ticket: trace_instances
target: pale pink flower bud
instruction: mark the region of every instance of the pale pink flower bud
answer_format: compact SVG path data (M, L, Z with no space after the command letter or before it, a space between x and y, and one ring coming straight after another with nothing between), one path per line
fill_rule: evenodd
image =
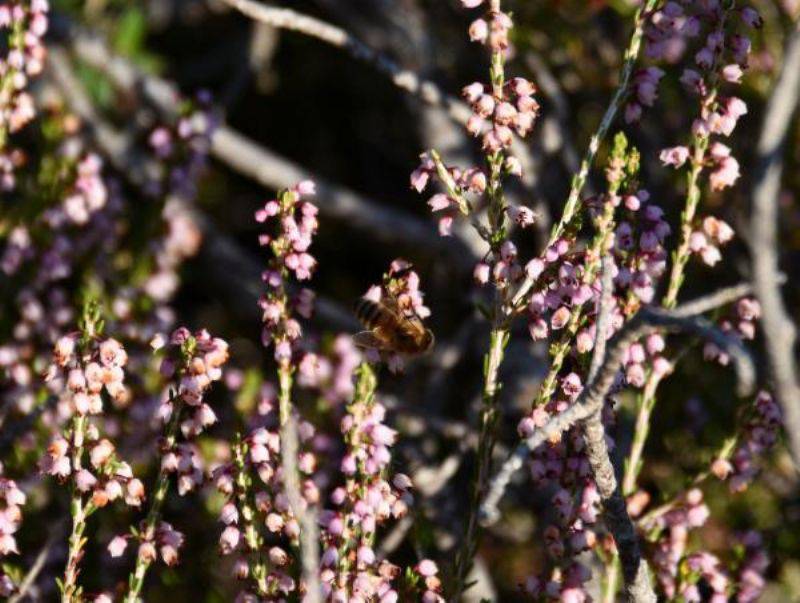
M98 468L106 463L113 454L115 449L112 443L107 439L102 439L90 450L90 461L93 466Z
M428 201L428 204L433 212L435 212L450 208L453 205L450 198L446 194L442 193L438 193L430 198Z
M660 159L664 165L670 165L677 168L682 166L687 160L689 156L689 149L683 145L661 150Z
M220 549L223 554L229 554L235 550L239 544L241 533L235 526L228 526L223 531L220 537L219 543Z
M87 492L93 488L96 485L97 481L96 477L89 472L89 471L85 469L81 469L75 477L76 481L76 486L79 491L83 492Z
M435 562L429 559L425 559L420 561L415 568L420 575L424 577L429 577L434 576L438 574L438 568Z
M476 282L481 285L485 285L489 281L490 273L490 266L484 262L479 262L475 267L473 272L473 276Z
M487 22L483 19L477 19L471 23L468 31L470 40L474 42L485 43L488 38L489 32L489 27Z
M538 258L534 258L526 264L525 269L526 275L530 278L536 280L542 274L545 268L545 264L542 260Z
M280 547L275 546L270 548L268 553L270 561L273 565L280 566L286 565L289 560L289 555Z
M110 542L107 549L112 558L116 558L122 556L128 545L127 539L123 536L115 536Z
M558 330L564 327L569 322L570 316L570 312L569 308L565 306L561 306L554 312L551 318L551 329Z
M475 82L463 88L462 93L466 100L471 104L476 102L480 99L484 92L484 85L478 82Z
M141 543L138 551L138 555L139 559L152 562L156 559L157 555L156 549L153 543L149 541Z

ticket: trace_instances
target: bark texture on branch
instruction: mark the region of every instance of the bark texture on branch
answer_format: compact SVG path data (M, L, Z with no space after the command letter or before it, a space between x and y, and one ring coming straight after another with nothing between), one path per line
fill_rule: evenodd
M782 408L785 431L796 470L800 471L800 384L797 377L798 368L795 355L797 332L783 300L778 280L779 268L778 214L784 150L787 132L800 99L800 25L790 36L786 49L781 74L768 103L756 152L757 168L752 188L751 247L755 292L762 309L761 323L763 327L765 347L776 396Z

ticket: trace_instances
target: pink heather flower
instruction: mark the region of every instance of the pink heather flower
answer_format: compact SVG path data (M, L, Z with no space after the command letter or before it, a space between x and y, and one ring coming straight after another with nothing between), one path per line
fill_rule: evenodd
M689 156L689 149L684 146L678 146L662 150L660 155L660 159L664 165L670 165L677 168L682 166L687 160Z
M316 193L316 186L314 182L310 180L304 180L295 185L294 190L301 196L314 196Z
M436 576L438 573L438 568L435 562L428 559L424 559L418 563L415 569L422 576L427 578L428 577Z
M429 170L420 168L411 173L410 179L411 187L419 193L423 192L427 186L430 176Z
M530 208L523 206L510 206L507 211L510 219L517 223L520 227L525 228L534 225L536 218L536 214Z
M453 216L445 216L440 218L438 222L438 231L441 237L450 236L452 235Z
M743 70L738 64L734 63L725 66L722 71L722 77L728 82L737 84L741 82L741 79L743 75Z
M475 103L483 96L484 92L484 85L478 82L475 82L465 87L462 91L462 94L469 103Z
M489 36L489 25L483 18L473 21L468 30L470 41L477 42L482 44L486 42Z
M220 548L225 555L229 554L238 547L240 539L240 532L235 526L228 526L223 531L219 542Z
M489 281L491 269L489 265L483 262L479 262L475 267L473 273L473 277L477 283L481 285L485 285Z
M115 536L110 542L107 548L110 555L115 558L123 555L127 547L128 543L126 536Z
M451 199L447 195L440 193L435 195L429 199L428 204L433 212L441 211L449 208L453 206Z
M725 157L719 163L716 169L712 171L709 178L712 190L719 191L731 186L737 181L740 175L740 170L738 161L732 157Z
M546 265L542 260L538 258L534 258L526 264L525 268L525 272L527 276L535 280L544 272Z
M560 306L553 314L551 318L551 329L558 330L564 327L569 322L570 316L570 310L565 306Z
M713 266L717 264L722 258L721 253L717 247L709 245L704 248L700 251L702 260L705 264L709 266Z

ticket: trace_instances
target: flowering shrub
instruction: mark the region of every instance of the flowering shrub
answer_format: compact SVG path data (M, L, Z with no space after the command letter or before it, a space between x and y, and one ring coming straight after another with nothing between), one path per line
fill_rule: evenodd
M321 4L360 35L316 17L248 0L148 11L130 1L87 3L7 0L0 5L0 595L12 601L61 599L63 603L180 599L319 602L482 601L724 601L789 600L799 546L791 504L800 456L800 413L792 322L779 288L793 279L778 272L777 208L795 230L793 171L781 182L782 142L797 98L788 91L800 60L800 36L794 32L779 52L794 4L747 3L736 0L529 3L493 0L364 8L364 14ZM296 60L271 51L275 29L291 30L342 50L423 103L406 112L329 60L303 62L301 78L274 78L271 71ZM363 187L400 196L401 165L417 208L378 202L337 183L346 167L364 178ZM185 73L174 41L208 44L224 31L223 52L195 52ZM242 57L236 20L217 13L222 5L260 23ZM454 97L425 77L446 67L465 83ZM264 137L289 154L320 162L318 178L261 144ZM255 189L229 171L278 192L247 217ZM165 74L213 88L186 101ZM428 53L455 44L445 13L468 48ZM775 75L779 81L765 109L759 106ZM387 29L377 36L368 22L378 14ZM765 121L758 145L746 144L760 122ZM736 205L752 196L752 218ZM572 146L588 134L583 157ZM399 131L414 144L394 144Z

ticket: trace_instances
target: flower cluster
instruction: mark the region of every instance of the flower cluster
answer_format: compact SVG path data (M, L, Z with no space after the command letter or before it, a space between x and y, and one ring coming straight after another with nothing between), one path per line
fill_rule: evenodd
M509 149L513 141L513 132L524 138L532 129L540 108L533 96L537 90L530 81L518 77L509 81L498 91L486 90L483 84L476 82L464 88L463 95L472 108L473 114L467 123L467 131L474 136L482 136L482 146L484 151L491 153ZM509 173L521 173L518 161L508 158L506 162L506 168Z
M748 297L739 300L728 314L720 319L718 323L719 328L724 332L743 341L753 340L756 332L756 321L761 317L761 307L756 299ZM720 349L713 343L707 342L702 350L706 360L715 360L723 365L727 365L730 359L727 353Z
M658 91L658 86L665 73L662 69L652 66L639 70L634 76L631 83L632 89L632 96L635 100L630 101L625 108L625 119L627 123L637 122L641 117L645 107L652 107L657 99Z
M674 508L656 518L652 526L659 531L660 536L657 541L652 560L657 578L666 596L671 600L679 596L694 596L695 583L699 576L694 576L694 580L685 582L686 573L681 571L681 565L687 558L689 534L691 530L702 527L708 519L710 512L703 499L703 492L696 488L688 491ZM716 568L716 559L712 564L700 554L694 554L691 566L704 569L707 575L711 575L711 570ZM728 580L720 574L715 583L724 588Z
M19 553L15 535L22 521L22 514L21 507L26 503L26 496L18 486L15 481L2 476L2 467L0 463L0 559L13 553ZM16 585L10 576L0 569L0 596L9 597L16 591Z
M724 96L719 93L720 81L738 85L747 66L750 44L746 37L731 32L729 9L716 0L692 7L697 13L690 16L684 15L684 8L676 2L670 2L654 16L651 40L661 39L648 45L650 53L656 55L669 46L664 40L679 31L681 36L693 39L705 31L705 41L694 57L695 66L686 68L680 79L688 91L700 97L700 115L691 126L695 142L692 149L681 145L661 152L661 159L664 164L679 167L689 158L694 166L708 165L711 169L710 182L712 190L722 190L733 185L740 175L739 165L727 146L717 141L708 146L711 135L730 137L740 117L747 113L747 106L739 97ZM745 8L739 12L742 22L751 27L757 27L760 21L753 9Z
M294 560L287 545L297 545L301 525L292 513L284 488L280 434L276 429L262 427L256 429L234 447L234 457L232 461L216 468L212 475L217 489L227 498L219 516L225 527L220 535L219 546L222 555L238 555L233 567L234 576L240 580L251 580L250 586L241 592L237 600L242 601L257 600L252 597L287 597L299 588L293 575ZM313 452L302 450L298 457L298 468L302 476L301 491L304 503L311 505L319 502L320 496L317 486L311 478L317 467L317 460ZM301 446L307 448L315 436L315 429L309 422L301 421L298 428ZM261 533L264 526L267 533Z
M168 379L176 379L177 387L162 403L158 411L159 418L166 424L178 426L183 436L188 441L177 443L174 434L168 437L162 449L162 471L178 474L178 491L182 495L194 489L203 482L203 473L198 454L191 443L204 429L216 423L217 417L210 405L204 401L205 394L214 381L221 379L223 366L228 358L228 345L224 340L211 336L205 329L193 333L181 326L171 334L160 369L161 374ZM168 426L168 435L173 430Z
M184 535L172 527L169 523L161 521L156 526L153 538L141 542L137 554L139 559L151 562L156 560L160 556L164 563L169 566L177 565L179 558L179 552L185 540ZM125 553L131 535L118 535L111 540L107 548L111 557L120 557Z
M165 303L172 298L180 283L178 270L183 262L197 253L202 242L202 234L195 220L184 201L174 198L166 202L162 214L166 227L166 231L163 238L154 245L154 260L155 268L142 284L142 289L147 296L159 303Z
M339 467L346 480L345 485L334 490L330 498L335 510L325 511L320 518L323 529L322 581L326 597L331 601L367 600L396 601L398 596L393 581L401 570L387 561L379 561L373 547L377 528L392 518L404 517L411 503L411 480L403 474L396 474L392 479L388 473L391 457L390 448L396 442L397 432L384 424L386 409L374 398L375 376L368 364L362 364L358 371L358 380L354 397L341 424L347 449Z
M698 254L706 265L713 266L722 259L719 246L726 244L733 238L734 234L733 230L727 223L712 216L708 216L702 222L702 227L692 233L689 240L689 247L692 252Z
M533 482L541 487L551 489L553 493L549 500L556 512L554 520L544 530L545 548L552 566L538 575L528 577L524 586L524 592L535 600L544 596L556 600L581 602L588 600L585 585L591 576L590 570L580 561L581 555L599 544L596 525L599 515L600 498L591 475L591 468L585 456L582 432L573 429L556 442L546 443L534 451L528 465ZM529 437L535 429L542 427L552 416L564 411L577 397L582 389L581 378L575 373L571 373L561 380L559 391L546 405L535 407L532 413L520 422L518 429L522 437ZM606 412L605 421L611 421L610 412Z
M282 191L275 200L268 201L255 215L257 222L274 224L276 232L261 234L259 240L261 245L270 247L274 256L261 278L268 286L267 292L259 301L263 314L264 328L262 338L264 345L274 345L276 362L290 362L292 354L292 344L301 334L300 324L292 317L292 308L305 318L310 316L313 294L304 290L292 301L286 289L287 279L291 273L300 281L309 279L317 262L308 251L318 226L317 207L304 198L315 193L315 185L309 181L303 181L290 190Z
M210 140L217 123L211 109L211 95L205 92L197 94L196 102L189 104L175 125L171 127L161 125L152 130L148 138L148 144L157 159L163 163L163 173L160 180L149 183L148 192L154 196L175 196L185 201L192 201L197 195L196 185L199 175L205 167L210 147Z
M418 580L422 583L416 587L421 591L421 599L422 603L440 603L444 601L442 594L442 585L439 576L439 569L435 562L429 559L424 559L417 564L413 569L413 579ZM395 603L398 599L390 595L385 597L385 603ZM384 603L384 598L380 601Z
M355 371L363 359L359 350L354 344L351 336L347 334L340 334L334 340L331 347L330 354L319 354L311 352L305 354L298 365L297 382L300 387L317 389L321 396L329 406L336 408L342 406L352 398L354 391L353 379Z
M102 177L102 159L94 153L90 153L78 161L76 168L76 177L72 189L63 200L60 211L50 211L48 221L54 226L63 219L78 225L83 225L89 222L93 214L105 206L108 196L108 192Z
M720 479L729 479L729 485L732 492L743 492L758 473L758 459L774 446L778 439L781 423L781 409L769 393L763 391L758 394L752 408L751 413L743 429L736 446L729 458L725 456L715 459L711 466L711 471Z
M503 52L509 49L509 33L513 25L511 18L508 14L496 9L492 6L485 15L473 21L469 28L469 36L471 40L487 46L495 53ZM462 4L469 9L479 7L485 0L462 0Z
M16 132L26 125L35 115L34 103L30 95L25 91L29 78L40 74L43 69L46 52L42 39L48 28L47 14L49 9L48 0L13 0L0 6L0 34L4 39L4 55L0 57L0 152L4 149L7 134ZM4 180L3 190L8 183ZM3 160L8 160L8 156L3 156Z
M85 422L86 417L102 414L103 408L102 393L104 389L113 400L124 401L130 394L123 382L127 354L121 344L113 339L81 341L77 334L61 337L54 347L54 362L47 376L63 389L59 404L62 415L74 418L70 433L54 436L40 464L43 473L55 476L62 482L72 480L77 490L89 497L93 506L99 508L121 497L128 505L139 506L144 498L143 482L134 477L130 466L117 458L114 443L101 436L97 426ZM83 450L88 451L89 466L84 468Z
M765 573L769 565L769 558L764 548L764 543L761 534L755 531L748 531L738 538L737 545L743 549L743 559L736 573L736 603L754 603L760 599L766 585Z

